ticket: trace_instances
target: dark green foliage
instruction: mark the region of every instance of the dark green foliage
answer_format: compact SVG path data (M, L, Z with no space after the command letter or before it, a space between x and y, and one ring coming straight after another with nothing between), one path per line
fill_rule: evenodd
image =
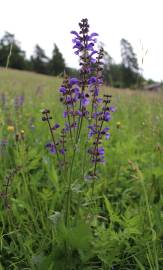
M140 88L144 80L142 76L142 75L139 74L139 68L137 58L130 43L127 40L123 39L121 41L121 49L122 63L118 64L116 64L110 55L106 52L105 51L104 66L104 70L103 74L104 76L104 80L106 84L117 88L123 88L132 87L130 88L136 87Z
M25 52L21 49L20 44L15 38L13 34L6 32L0 41L0 66L6 67L7 66L16 69L34 71L38 73L53 75L58 75L63 76L65 70L68 75L71 76L78 77L78 72L75 68L67 67L66 66L64 58L57 45L55 43L51 58L47 57L45 51L37 44L35 48L34 54L28 60L25 55ZM117 64L109 54L105 51L104 66L104 73L103 71L104 78L104 82L108 85L118 88L124 88L128 87L133 88L141 88L145 80L139 73L139 69L137 59L132 47L130 43L126 40L122 38L121 43L122 59L122 63Z
M59 49L56 44L54 44L54 48L52 54L52 58L50 60L48 66L49 64L49 74L54 75L58 75L63 74L65 67L65 62L61 53L59 50Z
M25 53L25 52L21 50L21 48L19 44L15 39L14 35L7 32L6 32L0 41L0 66L6 67L7 66L9 67L18 69L23 70L27 68L26 64Z
M39 45L36 45L35 48L34 56L31 57L31 61L32 69L33 70L38 73L47 74L48 74L48 62L49 60L44 51Z

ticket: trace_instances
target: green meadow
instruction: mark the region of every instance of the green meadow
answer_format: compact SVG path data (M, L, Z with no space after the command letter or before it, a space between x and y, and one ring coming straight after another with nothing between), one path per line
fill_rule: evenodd
M111 137L105 143L106 152L105 157L106 163L98 166L98 177L94 180L94 192L92 192L92 182L86 177L91 165L84 149L87 141L86 132L87 127L84 123L80 142L75 159L75 165L72 170L71 197L71 206L69 210L69 226L64 225L62 214L65 208L65 201L67 185L65 171L59 170L55 156L48 152L45 146L51 139L47 124L42 121L42 110L46 108L50 110L54 123L63 123L63 106L60 101L58 89L62 83L62 78L46 76L23 71L0 69L0 190L1 194L0 205L0 270L21 270L25 269L44 270L91 270L95 269L102 270L163 270L163 92L154 93L137 90L131 90L115 89L103 86L100 93L112 94L112 103L116 108L109 123ZM67 157L67 168L72 158L71 150ZM17 104L21 95L23 100L21 105ZM69 148L73 148L72 142L68 140Z

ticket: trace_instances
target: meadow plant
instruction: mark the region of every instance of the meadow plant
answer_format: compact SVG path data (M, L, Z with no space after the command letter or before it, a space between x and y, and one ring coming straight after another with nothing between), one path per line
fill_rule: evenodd
M60 169L60 170L64 172L64 178L66 175L67 183L67 188L65 216L65 222L68 223L68 216L70 215L71 203L71 199L72 171L75 166L75 156L77 151L80 152L82 148L80 145L82 133L82 128L87 135L86 140L86 146L84 149L86 155L89 155L90 163L90 167L87 174L85 172L85 180L92 181L92 194L93 196L94 181L98 178L97 169L97 164L106 162L104 160L105 151L102 140L110 138L109 127L104 125L111 120L111 113L115 111L114 107L110 105L111 99L111 95L107 94L103 95L100 92L100 88L103 83L103 78L102 74L103 66L103 61L102 61L104 53L103 48L96 49L97 38L98 34L94 32L92 33L89 32L89 25L87 19L82 19L79 24L80 32L72 31L71 30L74 53L79 57L80 70L79 68L80 78L69 78L67 74L64 74L64 81L59 89L60 95L60 100L64 107L63 117L64 119L64 125L56 123L51 125L52 117L49 109L42 110L42 120L47 122L51 136L52 142L47 143L46 146L51 153L56 155ZM58 129L61 129L60 135L58 140ZM67 160L69 150L72 153Z
M0 95L1 112L0 119L0 217L1 246L0 253L0 269L17 269L92 270L146 269L155 270L163 269L163 214L163 180L163 97L162 93L149 93L141 91L119 90L107 90L114 92L114 103L118 108L118 113L114 114L114 122L110 123L111 113L115 110L111 105L111 96L105 91L107 95L103 96L102 58L103 50L96 50L96 33L90 38L95 40L89 41L90 33L83 44L83 33L74 33L73 43L75 54L80 60L80 76L76 78L70 78L65 73L62 85L61 79L13 70L0 70L0 88L6 91ZM22 88L25 100L22 106L15 108L15 97L22 96ZM41 85L45 85L45 90L40 96L32 91ZM39 121L41 107L47 107L42 116L45 122ZM82 50L82 46L92 46L93 50ZM59 89L60 103L54 88L55 82L55 89ZM110 136L110 126L112 135L109 147L107 140ZM103 165L109 160L109 166ZM45 149L42 144L47 144Z
M6 105L6 97L5 93L2 93L1 96L0 101L1 99L1 105L2 109L5 109Z
M15 110L17 110L23 106L24 100L24 95L19 95L21 96L16 96L14 100Z

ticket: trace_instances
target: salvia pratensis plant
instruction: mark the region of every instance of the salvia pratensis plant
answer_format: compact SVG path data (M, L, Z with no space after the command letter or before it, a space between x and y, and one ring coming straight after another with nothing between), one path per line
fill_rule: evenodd
M105 163L104 159L105 151L103 143L104 139L108 139L110 136L109 128L107 124L111 119L111 113L115 111L114 107L110 105L111 99L111 95L107 94L103 95L100 89L103 83L103 78L102 74L103 68L103 60L104 51L102 47L97 51L96 46L98 34L94 32L92 33L89 32L89 25L87 19L82 19L79 24L80 32L72 31L71 30L74 53L79 57L80 70L79 68L80 78L69 78L67 74L64 74L63 82L59 90L60 96L60 100L63 105L64 109L63 113L64 125L56 123L51 125L53 119L48 108L42 111L42 120L46 121L50 132L52 141L46 144L47 149L52 153L56 155L59 165L60 171L66 173L67 183L65 209L65 223L68 223L71 207L71 186L73 181L72 176L72 171L75 166L75 157L77 150L79 153L82 149L82 145L81 136L87 133L85 141L85 156L89 156L90 164L84 178L87 181L91 181L92 185L92 194L93 192L95 180L98 178L97 168L99 163ZM58 131L56 131L61 129L60 135L58 138ZM72 154L68 155L69 151Z

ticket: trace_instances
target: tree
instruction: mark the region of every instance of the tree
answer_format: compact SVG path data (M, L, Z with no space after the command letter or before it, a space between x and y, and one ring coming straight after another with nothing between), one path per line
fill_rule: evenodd
M121 39L121 48L122 64L127 68L128 68L134 72L139 72L139 68L137 59L136 54L135 54L131 45L127 40L123 39Z
M129 86L134 85L137 83L139 75L139 68L137 58L130 43L126 40L125 39L121 39L121 48L122 66L122 76L123 86L126 87L131 87Z
M31 56L31 61L32 69L38 73L47 74L48 74L48 65L49 59L46 55L43 49L37 44L35 47L34 54L34 56Z
M14 35L8 32L5 32L5 33L1 40L0 41L0 65L5 67L6 66L22 70L22 69L26 69L26 64L25 53L22 49L21 51L20 43L17 41L15 39Z
M63 73L63 72L65 68L65 61L63 57L61 51L60 53L59 49L56 44L54 44L54 48L52 54L52 58L49 63L49 73L52 75L58 75L62 73Z

